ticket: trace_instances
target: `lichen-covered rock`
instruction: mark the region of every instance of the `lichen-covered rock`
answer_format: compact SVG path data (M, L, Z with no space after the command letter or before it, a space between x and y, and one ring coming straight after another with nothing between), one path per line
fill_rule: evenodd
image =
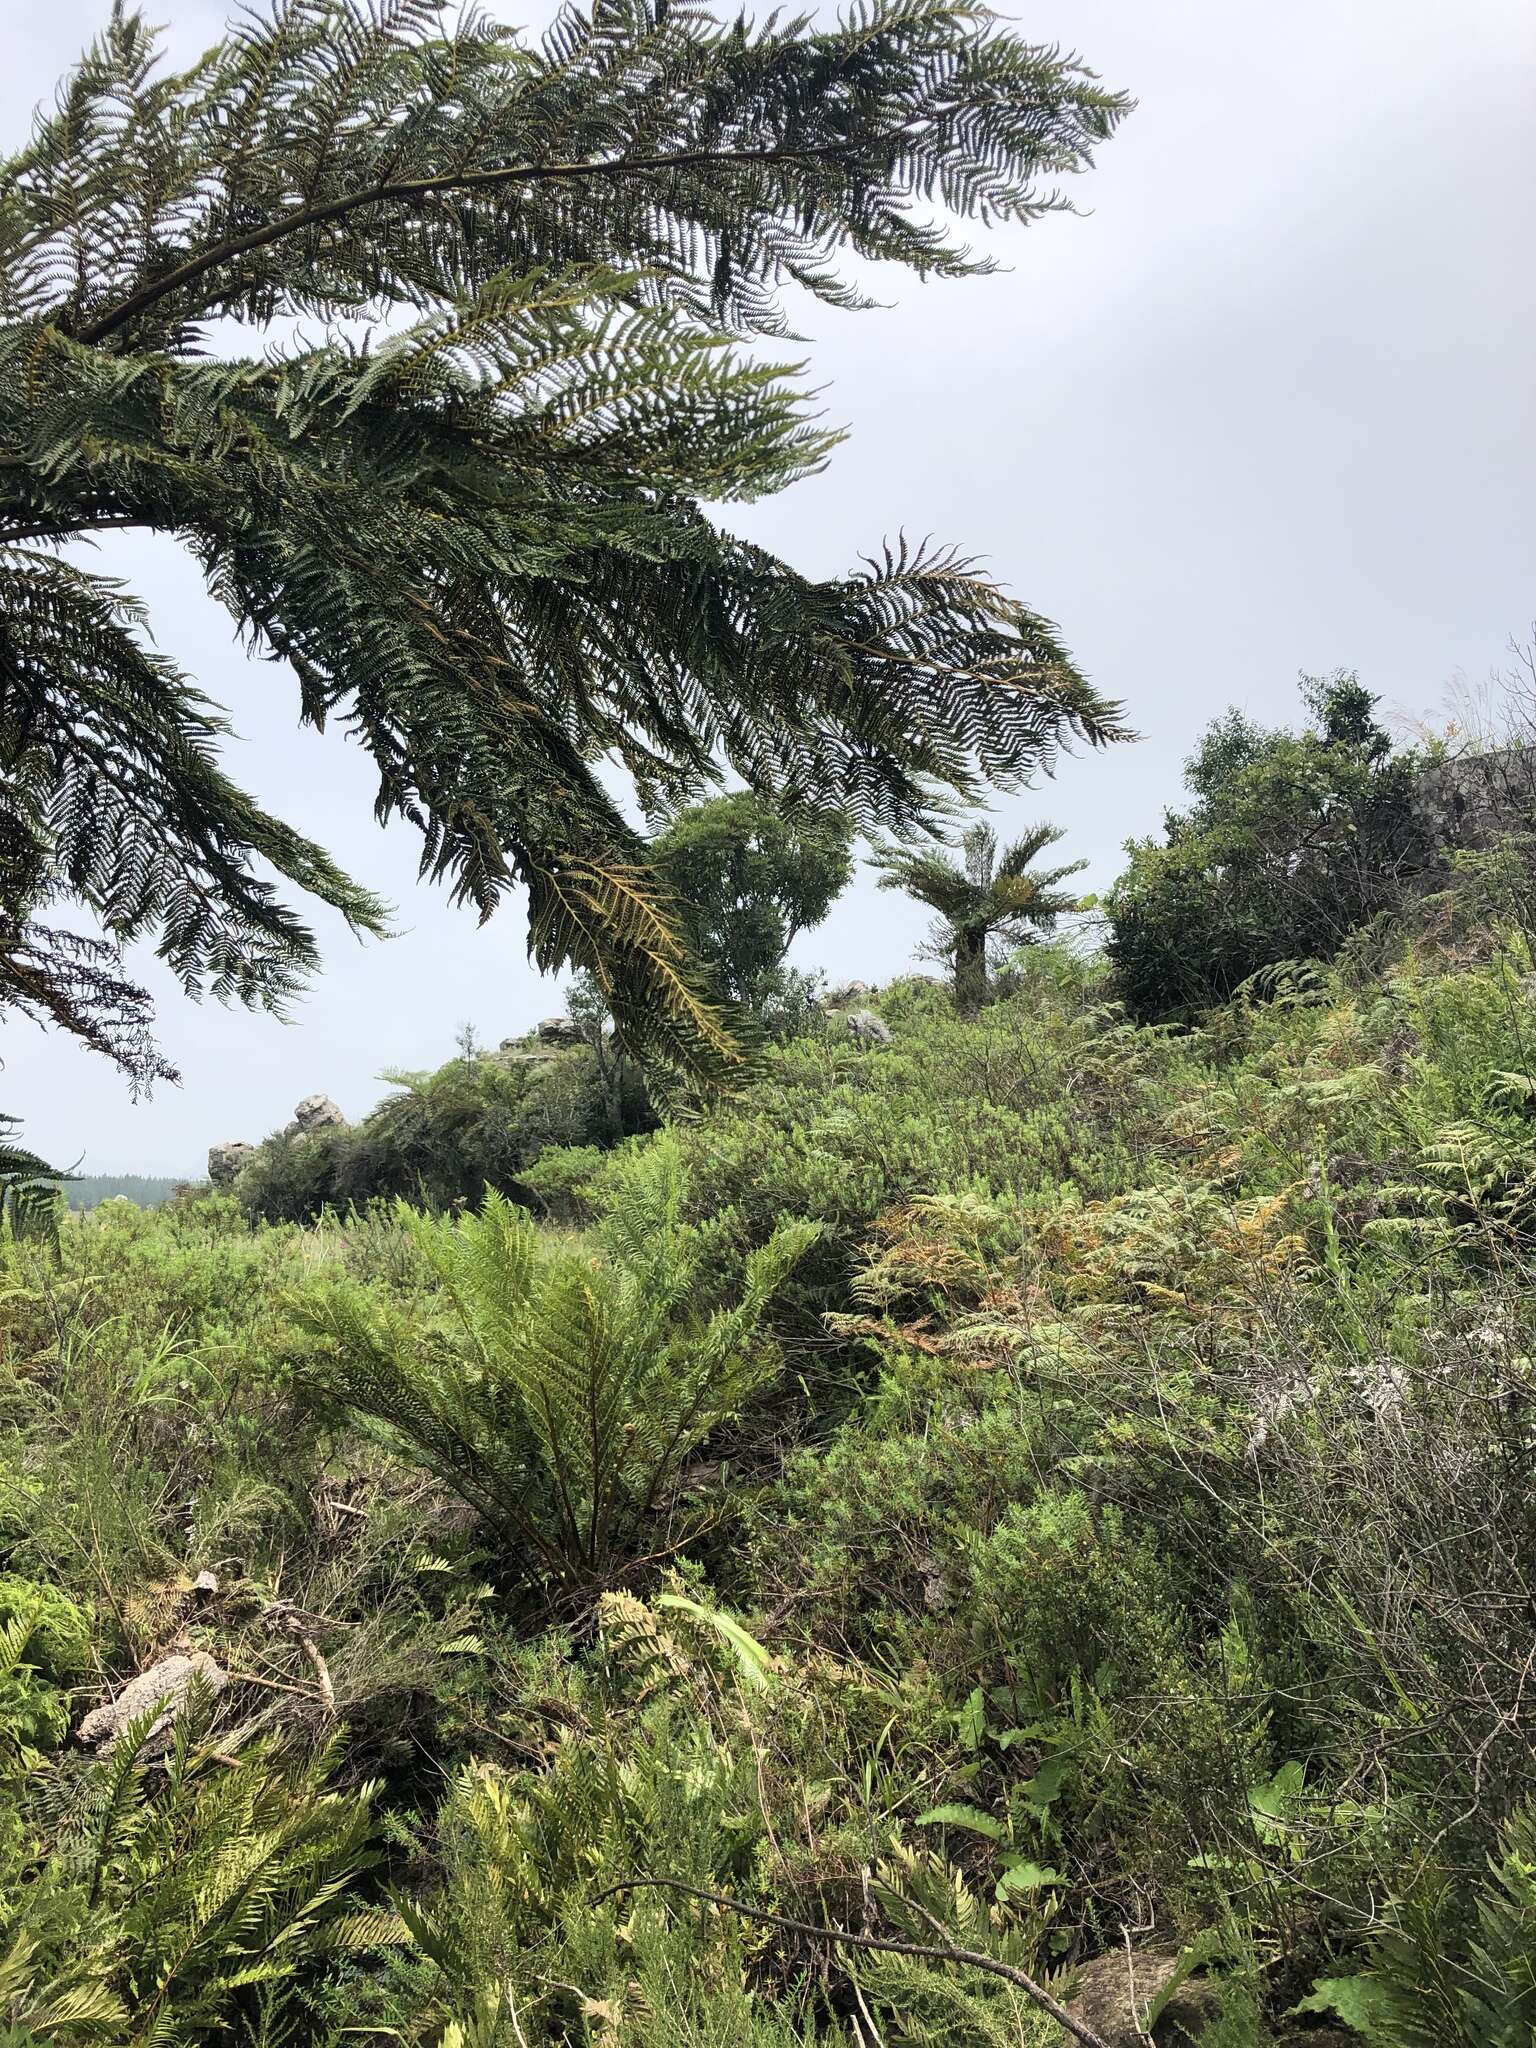
M347 1120L340 1108L327 1095L316 1093L305 1097L296 1105L292 1129L304 1134L327 1128L346 1128Z
M131 1680L116 1698L86 1714L75 1731L78 1741L104 1755L111 1751L125 1729L155 1708L160 1710L142 1738L138 1754L143 1761L161 1756L169 1746L173 1728L194 1676L211 1692L218 1693L228 1682L228 1675L209 1653L198 1651L188 1654L174 1653L161 1659Z
M845 1020L845 1028L849 1036L858 1042L868 1045L888 1045L891 1041L891 1032L885 1022L871 1011L862 1010L853 1013Z
M551 1017L540 1021L536 1027L536 1036L541 1044L549 1046L573 1046L582 1043L582 1035L578 1026L568 1017Z
M1122 1950L1105 1954L1080 1967L1065 2008L1072 2017L1098 2034L1110 2048L1146 2048L1149 2036L1141 2022L1151 2006L1166 1990L1180 1969L1180 1958L1174 1954ZM1182 2048L1182 2044L1195 2042L1204 2028L1219 2016L1220 1990L1206 1978L1190 1977L1171 1995L1158 2016L1150 2037L1159 2048Z
M245 1165L255 1156L256 1146L242 1141L232 1141L212 1146L208 1154L208 1178L215 1188L226 1188L232 1185Z

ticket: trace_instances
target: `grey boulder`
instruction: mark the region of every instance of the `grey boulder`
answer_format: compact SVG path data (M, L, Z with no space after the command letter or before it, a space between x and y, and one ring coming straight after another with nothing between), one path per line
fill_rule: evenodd
M1077 2022L1090 2028L1110 2048L1145 2048L1150 2040L1162 2048L1193 2042L1219 2014L1220 2002L1218 1987L1198 1976L1188 1977L1166 1996L1179 1972L1179 1957L1170 1954L1121 1951L1103 1955L1080 1968L1065 2009ZM1160 1999L1165 1999L1150 2034L1143 2023L1148 2011Z
M292 1129L302 1134L328 1128L346 1128L347 1120L340 1108L327 1095L316 1093L305 1097L296 1105Z
M582 1043L582 1035L578 1026L569 1017L557 1016L541 1020L536 1027L536 1035L540 1043L549 1046L573 1046Z
M228 1675L210 1654L198 1650L189 1654L174 1653L159 1660L128 1683L116 1699L87 1712L76 1731L78 1741L104 1755L110 1752L126 1729L147 1714L158 1709L142 1737L138 1751L139 1759L148 1760L163 1754L169 1746L175 1722L184 1705L189 1687L195 1678L211 1693L219 1692L228 1684Z
M849 1036L857 1042L868 1045L888 1045L891 1041L891 1032L885 1022L871 1011L862 1010L853 1013L845 1020L845 1028Z
M208 1152L208 1177L213 1186L223 1188L233 1185L243 1167L255 1156L256 1147L242 1140L213 1145Z

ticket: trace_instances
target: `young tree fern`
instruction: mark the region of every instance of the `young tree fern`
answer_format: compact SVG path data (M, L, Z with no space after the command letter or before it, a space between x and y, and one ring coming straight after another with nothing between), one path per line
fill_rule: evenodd
M999 853L996 834L981 822L963 834L961 864L933 851L895 848L878 857L881 888L900 888L939 913L931 951L952 966L955 1001L965 1014L976 1012L988 998L987 948L995 936L1019 945L1031 943L1039 930L1049 931L1062 913L1072 908L1075 898L1055 886L1087 865L1082 861L1030 873L1040 854L1063 837L1061 829L1040 824Z
M210 1751L205 1707L193 1691L163 1765L146 1765L138 1754L155 1712L149 1709L106 1756L79 1770L50 1771L44 1762L8 1784L7 1824L0 1827L0 2033L8 2043L134 2043L179 2048L219 2038L257 2038L246 2026L254 1999L264 2006L274 2040L305 2019L296 1989L338 1951L377 1948L394 1934L386 1915L353 1908L356 1889L377 1857L371 1846L373 1785L337 1790L326 1782L339 1757L336 1745L302 1760L254 1743L233 1760ZM4 1677L9 1632L0 1626L0 1678ZM5 1702L0 1687L0 1767L4 1762Z
M1021 40L968 0L859 0L839 26L717 20L693 1L615 0L564 13L537 47L478 12L423 0L276 0L179 75L160 68L152 32L118 1L107 27L0 175L0 824L8 845L0 990L70 1025L69 972L32 913L55 894L89 905L112 941L148 934L189 986L276 1005L314 961L314 940L260 865L373 930L381 908L311 844L254 805L216 765L220 718L173 663L152 652L133 597L58 553L77 536L127 527L176 535L253 648L293 671L305 722L340 721L368 747L379 772L378 810L420 828L424 868L487 916L514 883L528 891L534 958L591 968L628 1036L697 1062L731 1054L632 831L595 770L604 756L632 771L648 804L695 796L727 764L757 790L899 828L925 816L934 788L1018 779L1071 736L1106 741L1118 726L1045 622L947 551L887 549L850 577L819 583L718 528L700 507L778 489L822 464L834 440L808 413L790 369L731 351L730 335L785 335L788 286L843 307L864 302L834 265L840 251L946 277L986 270L955 236L956 217L1022 225L1064 205L1053 181L1082 169L1128 108L1075 59ZM298 325L239 355L240 333L290 316Z
M786 1222L747 1261L740 1299L708 1314L700 1303L709 1279L708 1238L681 1221L682 1163L676 1140L661 1135L626 1165L603 1260L577 1250L547 1249L527 1214L489 1188L481 1212L450 1224L399 1208L437 1273L451 1306L453 1331L435 1344L419 1322L355 1283L337 1278L311 1291L298 1305L305 1324L323 1341L314 1368L317 1384L430 1468L519 1549L524 1568L578 1588L601 1583L624 1556L690 1453L777 1369L774 1350L757 1338L770 1299L819 1233L815 1224Z

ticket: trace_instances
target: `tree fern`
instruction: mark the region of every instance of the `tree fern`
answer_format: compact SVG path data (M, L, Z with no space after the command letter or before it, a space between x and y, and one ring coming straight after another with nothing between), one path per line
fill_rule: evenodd
M279 1005L314 963L315 941L259 865L376 931L380 904L225 778L214 756L223 721L172 662L151 652L132 596L56 552L80 534L129 527L177 536L254 651L288 666L306 722L340 721L368 747L379 774L378 809L420 829L423 867L487 917L514 884L527 891L534 957L590 969L628 1037L705 1067L733 1057L634 834L596 771L604 756L631 770L650 804L693 796L727 767L761 791L899 828L927 815L936 788L1020 779L1069 738L1110 739L1117 715L1079 676L1049 625L946 551L887 550L849 577L817 583L718 528L700 508L780 488L824 463L832 445L787 366L734 352L732 336L784 336L787 287L848 307L863 299L836 267L841 252L947 277L987 270L955 234L958 220L1022 224L1065 206L1055 181L1084 169L1128 107L1074 58L1023 41L965 0L861 0L841 23L718 21L694 1L598 0L529 45L472 7L450 13L435 0L288 0L246 16L184 73L163 70L153 32L118 0L107 26L0 174L0 980L5 999L86 1036L150 1078L143 996L115 970L114 945L149 936L189 988ZM209 323L289 317L313 337L235 361L204 352ZM105 932L92 958L37 915L55 897L84 903Z
M246 1999L260 1992L275 2010L299 1981L323 1972L331 1949L381 1944L400 1937L383 1916L355 1916L350 1895L371 1864L370 1786L343 1793L326 1787L332 1754L297 1763L255 1744L235 1759L210 1755L197 1702L190 1700L163 1768L142 1763L133 1731L102 1761L50 1777L38 1768L13 1786L9 1825L0 1826L0 2015L6 2041L57 2043L59 2048L100 2040L167 2048L225 2037Z
M354 1283L335 1279L302 1298L299 1312L321 1342L316 1383L423 1462L520 1547L524 1567L581 1587L606 1578L693 1449L732 1415L775 1368L773 1351L756 1337L767 1305L817 1234L816 1225L786 1222L747 1260L739 1299L732 1306L704 1311L700 1235L679 1222L678 1150L664 1137L636 1156L628 1174L634 1205L615 1230L609 1258L545 1248L527 1215L491 1189L480 1213L450 1224L399 1209L438 1275L452 1311L453 1328L434 1344L415 1320Z
M894 848L878 858L881 888L900 888L939 913L931 951L952 966L956 1001L964 1011L976 1011L987 997L987 948L995 935L1019 944L1030 943L1039 931L1049 931L1061 913L1072 908L1074 899L1056 886L1087 865L1081 861L1031 873L1040 854L1064 835L1058 828L1040 824L999 853L996 834L982 822L962 835L960 864L933 850Z
M62 1205L59 1186L60 1176L35 1155L14 1141L15 1121L0 1114L0 1242L39 1237L57 1247L59 1235L59 1216Z

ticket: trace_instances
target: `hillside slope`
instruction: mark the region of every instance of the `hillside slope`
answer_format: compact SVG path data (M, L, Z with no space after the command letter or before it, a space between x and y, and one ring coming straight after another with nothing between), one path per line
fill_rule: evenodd
M660 2044L1115 2041L1127 1967L1154 1989L1187 1951L1157 2041L1523 2044L1536 2021L1530 1673L1536 1635L1532 1258L1536 1224L1533 956L1490 859L1400 926L1360 936L1331 970L1292 968L1182 1034L1128 1024L1095 967L1039 947L1017 992L967 1023L920 983L887 994L888 1047L813 1032L775 1050L735 1098L571 1167L575 1222L536 1230L505 1204L457 1224L383 1213L313 1228L248 1228L231 1197L70 1222L58 1270L41 1246L6 1251L0 1607L21 1643L0 1686L0 1736L17 1819L0 1837L0 1930L28 1996L180 2027L171 2037L372 2041ZM133 1674L196 1651L214 1660L218 1691L194 1686L167 1769L83 1758L64 1730ZM836 1929L977 1953L1004 1968L846 1946ZM806 1926L756 1921L633 1880L667 1879ZM1069 2004L1075 2036L1034 2001L1019 1972ZM43 2038L92 2039L84 2018Z

